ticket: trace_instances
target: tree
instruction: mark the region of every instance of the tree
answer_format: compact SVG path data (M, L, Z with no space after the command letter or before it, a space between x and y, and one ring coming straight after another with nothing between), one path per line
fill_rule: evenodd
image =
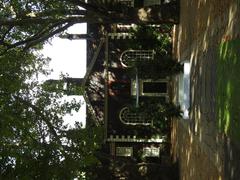
M65 34L60 34L59 37L65 39L74 40L81 39L90 40L94 40L93 36L89 34L75 34L63 33Z
M172 39L171 35L172 27L174 26L167 24L161 24L158 28L151 26L146 26L140 25L135 27L137 28L131 28L131 33L135 38L129 40L129 48L146 50L150 50L154 49L158 54L158 56L163 56L161 57L168 56L172 57Z
M159 79L164 78L178 74L183 72L183 65L176 60L172 58L172 39L171 35L170 30L173 27L169 25L162 25L159 27L157 29L151 26L140 26L133 27L130 31L131 34L134 38L129 39L126 44L124 44L125 49L140 50L154 50L154 54L152 59L144 58L146 59L140 58L127 58L121 62L128 67L128 72L131 76L135 76L137 68L138 77L145 79Z
M156 55L155 59L151 61L137 61L133 63L132 68L130 68L130 73L135 73L137 67L137 70L139 78L151 79L155 79L155 80L172 76L179 74L183 72L183 64L179 63L176 59L174 59L164 56L160 56Z
M74 24L87 22L88 23L110 24L115 23L134 23L138 24L159 23L177 23L178 19L179 7L177 1L175 1L159 6L136 8L127 6L116 1L93 1L85 2L85 0L64 0L60 1L54 0L48 1L28 0L30 1L14 0L12 1L4 0L0 7L0 38L1 54L10 49L17 47L23 47L25 50L35 46L62 32Z
M63 84L64 80L57 82L60 84L56 88L50 84L42 84L36 81L40 73L47 74L50 72L45 67L49 60L34 52L25 52L15 47L0 57L0 150L0 179L72 179L79 176L86 170L88 166L99 163L95 157L94 152L98 148L101 141L101 128L96 127L92 127L91 130L87 129L82 129L80 124L76 124L74 128L68 129L63 121L64 115L70 113L74 109L79 110L81 103L74 100L70 102L61 100L64 95Z

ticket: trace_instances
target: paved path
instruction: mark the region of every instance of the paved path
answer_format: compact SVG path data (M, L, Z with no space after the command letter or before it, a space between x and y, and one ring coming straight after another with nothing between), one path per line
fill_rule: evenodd
M191 180L220 179L240 179L240 152L237 146L229 139L225 136L217 131L216 110L216 61L218 57L218 50L219 44L223 41L240 38L240 7L237 3L237 0L181 0L181 13L180 24L175 28L174 51L175 56L181 61L189 60L191 64L191 109L190 120L173 123L173 142L175 142L173 150L180 160L181 175L181 179ZM200 173L202 170L204 173Z

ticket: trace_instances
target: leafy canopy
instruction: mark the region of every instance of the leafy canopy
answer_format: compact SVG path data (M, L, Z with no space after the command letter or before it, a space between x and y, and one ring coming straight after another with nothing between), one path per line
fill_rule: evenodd
M85 2L85 0L63 0L59 1L55 0L44 1L34 0L3 0L0 6L0 42L1 50L0 54L4 53L7 50L17 47L23 47L24 49L28 49L32 47L38 46L43 42L56 35L64 31L73 24L86 22L91 23L111 24L114 23L134 23L139 24L168 22L173 23L177 23L178 15L178 7L175 1L166 4L162 6L158 6L139 8L130 7L117 1L108 1L98 0Z
M73 99L72 101L63 101L65 90L63 87L64 81L60 79L57 86L51 86L51 84L42 84L38 82L38 76L41 74L49 75L50 71L46 67L50 59L46 58L34 51L24 51L20 48L13 48L0 56L0 153L0 179L72 179L81 175L88 166L98 163L94 154L96 149L98 149L101 141L101 129L96 127L90 129L82 129L81 124L76 124L74 128L68 129L63 120L64 115L71 113L72 110L79 110L81 103Z

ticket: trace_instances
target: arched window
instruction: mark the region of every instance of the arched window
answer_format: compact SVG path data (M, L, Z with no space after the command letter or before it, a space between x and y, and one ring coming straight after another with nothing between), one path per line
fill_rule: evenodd
M123 66L126 67L131 66L132 61L133 62L140 61L153 60L154 58L155 51L153 50L127 50L123 52L120 57L120 60Z
M131 112L129 106L128 108L127 106L122 108L119 114L119 118L122 123L128 125L151 125L152 123L152 121L142 115L142 114L134 112Z

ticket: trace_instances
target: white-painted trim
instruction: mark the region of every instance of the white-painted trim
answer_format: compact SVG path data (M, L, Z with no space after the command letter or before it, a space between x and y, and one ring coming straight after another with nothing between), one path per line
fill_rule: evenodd
M158 5L161 5L161 0L144 0L144 6ZM166 1L167 0L165 0L165 1Z
M154 137L147 139L142 138L138 138L135 136L123 135L121 136L117 135L113 136L115 135L111 135L109 136L111 137L107 138L107 142L129 142L144 143L161 143L166 142L166 137L162 136L164 137Z
M137 60L139 61L140 59L140 61L149 60L153 60L156 53L154 50L138 50L128 49L124 51L123 51L120 56L120 61L123 67L127 67L129 66L125 63L123 62L127 60L127 61L131 61L133 62ZM127 59L124 58L128 57L127 58Z
M132 39L133 38L133 34L129 33L126 33L122 32L120 33L108 33L109 38L112 39Z
M164 93L144 93L143 90L143 86L144 82L165 82L168 86L168 80L166 79L153 80L151 79L139 79L139 95L142 96L162 96L164 97L165 95L166 99L170 98L168 96L168 88L167 86L167 91ZM132 96L136 96L136 81L137 80L133 79L131 81L131 94Z
M134 7L134 0L118 0L119 2L128 6L133 7Z
M129 146L127 147L121 146L117 146L115 152L116 150L116 156L129 157L133 156L133 147Z
M160 155L160 147L156 147L150 146L152 147L144 147L143 150L143 157L159 157Z
M154 123L151 121L149 121L143 117L142 117L140 113L131 113L129 109L130 108L126 106L122 108L119 113L119 118L122 123L128 125L144 125L146 126L151 125Z

